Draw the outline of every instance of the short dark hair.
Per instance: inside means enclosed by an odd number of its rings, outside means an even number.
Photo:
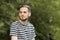
[[[28,8],[29,12],[31,12],[31,7],[28,5],[22,4],[24,5],[19,5],[17,9],[18,10],[20,10],[20,8],[24,7]]]

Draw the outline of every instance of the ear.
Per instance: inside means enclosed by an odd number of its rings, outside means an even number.
[[[31,15],[31,13],[29,13],[29,18]]]

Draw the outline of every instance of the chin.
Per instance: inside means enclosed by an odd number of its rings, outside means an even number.
[[[28,19],[19,19],[22,21],[26,21]]]

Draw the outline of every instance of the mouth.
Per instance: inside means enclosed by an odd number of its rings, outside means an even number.
[[[24,19],[26,17],[22,16],[21,15],[21,19]]]
[[[24,18],[24,16],[21,16],[21,18]]]

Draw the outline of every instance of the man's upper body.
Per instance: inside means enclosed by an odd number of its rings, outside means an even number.
[[[19,21],[13,22],[11,25],[10,30],[11,40],[35,40],[36,35],[35,34],[34,27],[30,22],[29,24],[28,19],[31,15],[31,8],[27,5],[20,5],[18,8],[19,12],[18,17],[19,15]]]
[[[34,29],[34,26],[30,23],[29,22],[25,25],[22,25],[19,21],[15,21],[17,22],[13,22],[11,25],[10,32],[11,38],[12,36],[15,40],[18,39],[19,40],[31,40],[36,37]],[[17,38],[15,39],[14,36],[15,36]]]

